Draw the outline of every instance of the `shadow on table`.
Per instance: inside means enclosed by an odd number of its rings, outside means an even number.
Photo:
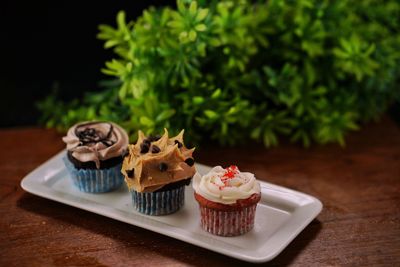
[[[119,253],[127,253],[137,260],[137,255],[153,257],[161,254],[160,263],[164,257],[169,258],[175,261],[195,266],[252,266],[256,264],[247,263],[213,252],[207,250],[142,228],[127,224],[105,217],[56,202],[25,193],[17,202],[17,206],[26,211],[42,216],[48,217],[49,220],[53,220],[58,223],[53,227],[65,227],[65,225],[73,225],[79,229],[72,233],[80,237],[84,235],[88,236],[88,232],[94,233],[112,239],[121,243],[118,251],[112,249],[113,258],[118,259]],[[313,220],[288,246],[284,251],[271,261],[262,265],[269,266],[282,266],[289,265],[307,246],[318,234],[323,225],[317,220]],[[59,251],[70,255],[76,251]],[[89,239],[81,244],[84,248],[85,242],[94,242]],[[53,262],[59,266],[63,266],[62,262]],[[78,258],[77,260],[80,265],[82,259]],[[46,225],[50,227],[51,221]],[[80,232],[79,228],[85,230]],[[101,252],[105,254],[107,250]],[[132,264],[136,264],[133,259]],[[70,260],[67,264],[71,264]],[[69,231],[74,231],[73,228]]]

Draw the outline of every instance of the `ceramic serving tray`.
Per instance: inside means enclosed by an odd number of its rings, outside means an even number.
[[[29,174],[22,180],[21,185],[23,189],[33,194],[69,205],[140,227],[213,251],[248,262],[265,262],[274,258],[318,215],[322,208],[321,202],[312,196],[286,188],[261,181],[262,198],[257,207],[254,229],[244,235],[236,237],[224,237],[216,236],[202,230],[200,223],[200,214],[198,205],[193,196],[193,190],[191,186],[186,187],[184,207],[174,214],[163,216],[149,216],[141,214],[133,210],[131,200],[131,195],[125,186],[116,191],[100,194],[81,193],[72,183],[62,161],[65,151],[61,151]],[[211,168],[200,164],[196,164],[197,171],[201,174],[208,172]]]

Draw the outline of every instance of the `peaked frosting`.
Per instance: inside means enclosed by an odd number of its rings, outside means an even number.
[[[177,136],[169,138],[168,130],[164,128],[164,134],[160,137],[147,137],[139,130],[137,143],[129,146],[129,153],[124,159],[121,171],[130,190],[134,190],[140,192],[153,192],[168,184],[190,178],[194,175],[196,171],[194,165],[193,154],[194,148],[190,149],[185,147],[183,139],[184,129]]]

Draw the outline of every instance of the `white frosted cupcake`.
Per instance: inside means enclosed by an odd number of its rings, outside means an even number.
[[[244,172],[240,172],[237,166],[233,165],[225,169],[220,166],[215,167],[207,174],[203,176],[197,173],[193,179],[194,196],[199,204],[201,215],[201,225],[204,230],[213,234],[223,236],[234,236],[241,235],[251,230],[254,226],[254,222],[257,204],[261,197],[261,192],[259,183],[252,173]]]

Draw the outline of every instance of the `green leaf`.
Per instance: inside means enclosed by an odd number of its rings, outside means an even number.
[[[260,138],[261,132],[261,128],[259,127],[256,128],[255,127],[251,133],[251,138],[258,140]]]
[[[182,21],[178,20],[176,20],[168,22],[168,26],[169,26],[173,28],[182,28],[184,27],[184,23],[183,25]]]
[[[209,12],[209,10],[207,9],[202,9],[204,8],[200,9],[199,10],[196,17],[196,21],[203,21],[207,16]]]
[[[192,1],[190,4],[189,9],[189,13],[193,18],[197,13],[197,3],[196,1]]]
[[[193,42],[194,41],[196,40],[197,36],[197,35],[196,31],[192,30],[189,32],[188,39]]]
[[[199,24],[195,26],[195,30],[201,32],[203,32],[207,30],[207,26],[204,24]]]
[[[140,119],[140,123],[145,126],[150,127],[154,125],[154,122],[149,118],[145,116],[141,116]]]
[[[180,13],[184,13],[186,9],[184,5],[184,4],[183,0],[177,0],[177,6],[178,10]]]
[[[167,110],[165,110],[160,113],[156,118],[156,121],[159,122],[166,120],[170,118],[175,114],[175,110],[171,109]]]
[[[197,105],[204,103],[204,98],[200,96],[196,96],[194,97],[193,98],[193,103]]]
[[[205,110],[204,113],[206,116],[208,118],[212,120],[213,120],[219,117],[217,113],[215,111],[209,110]]]
[[[119,11],[117,15],[117,22],[118,28],[122,30],[126,30],[126,16],[124,11]]]
[[[221,92],[222,92],[220,88],[217,88],[219,89],[215,90],[211,96],[212,99],[217,99],[221,96]]]

